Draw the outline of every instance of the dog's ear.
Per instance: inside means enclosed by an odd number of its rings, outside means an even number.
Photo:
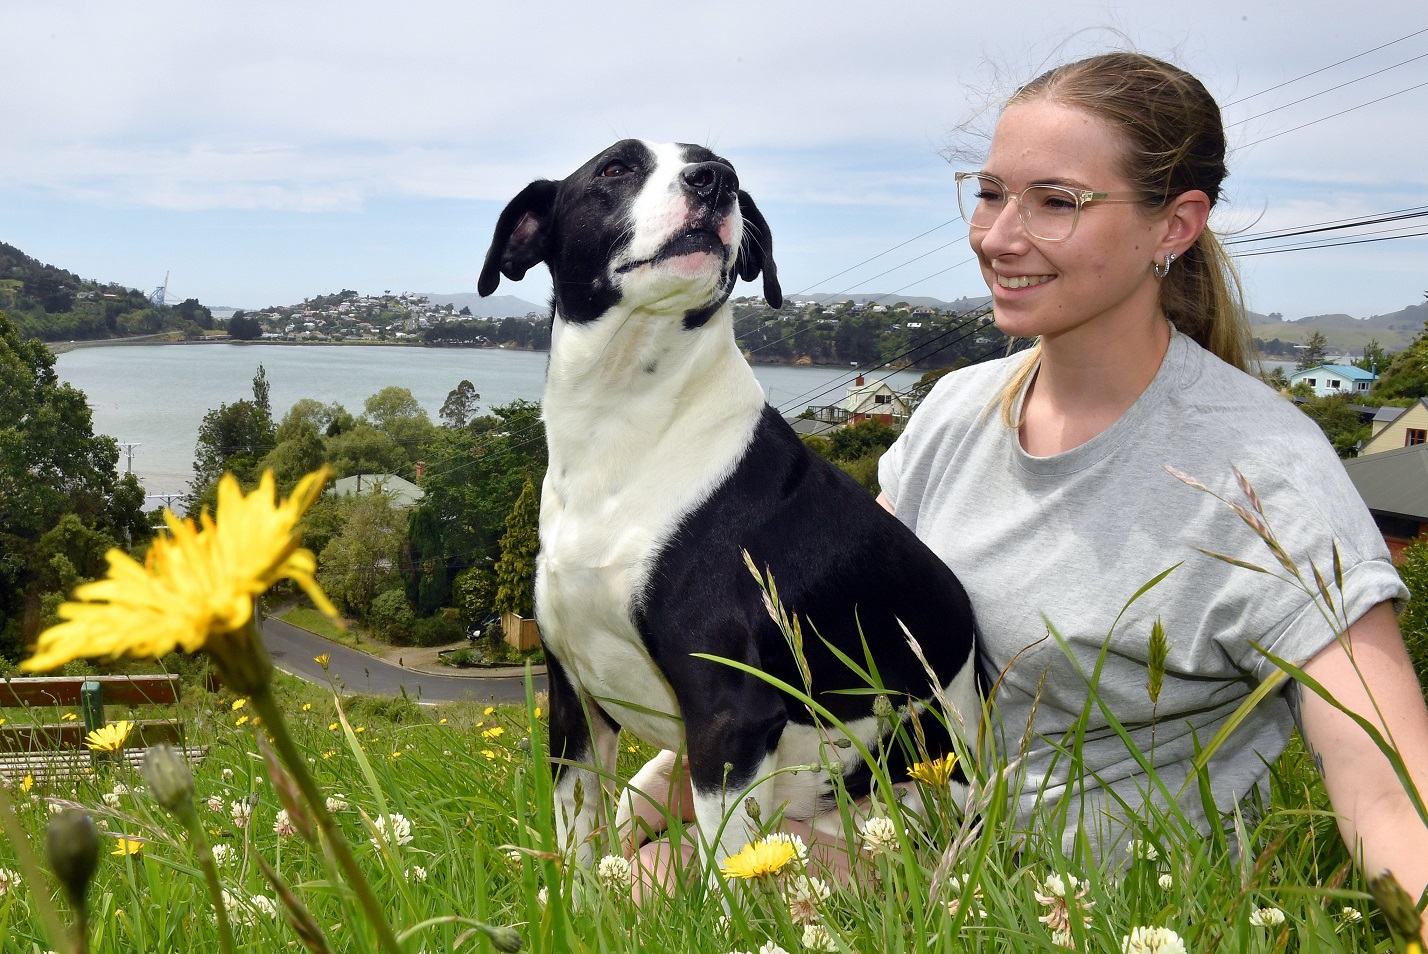
[[[739,277],[746,281],[751,281],[762,273],[764,297],[769,306],[776,309],[782,306],[782,293],[777,277],[777,269],[773,258],[771,232],[764,218],[748,193],[741,190],[737,194],[740,211],[744,222],[743,234],[736,265]]]
[[[522,279],[528,269],[546,260],[555,200],[560,183],[550,180],[537,180],[526,187],[508,204],[499,217],[478,281],[478,293],[484,298],[496,290],[502,275],[514,281]]]

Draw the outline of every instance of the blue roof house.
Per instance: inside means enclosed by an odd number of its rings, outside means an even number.
[[[1308,384],[1316,396],[1324,397],[1342,394],[1353,396],[1367,395],[1379,375],[1350,365],[1322,364],[1308,369],[1296,371],[1287,376],[1291,387],[1302,381]]]

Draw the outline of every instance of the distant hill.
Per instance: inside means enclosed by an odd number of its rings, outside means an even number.
[[[1322,333],[1328,341],[1330,350],[1346,353],[1361,353],[1364,346],[1374,339],[1388,352],[1403,350],[1419,335],[1423,333],[1428,316],[1428,303],[1407,306],[1399,311],[1367,318],[1355,318],[1346,314],[1330,314],[1306,317],[1293,321],[1277,320],[1262,316],[1252,316],[1252,329],[1255,337],[1267,342],[1277,338],[1283,342],[1302,344],[1315,332]]]
[[[458,311],[464,307],[469,308],[473,316],[493,318],[514,317],[523,317],[530,313],[547,314],[550,309],[545,304],[537,305],[516,296],[504,295],[493,295],[484,299],[474,292],[448,294],[422,293],[433,305],[451,304]]]
[[[951,302],[924,296],[910,296],[893,293],[837,293],[813,291],[785,298],[803,301],[816,301],[829,306],[845,301],[891,305],[901,302],[917,307],[929,307],[941,310],[966,310],[981,307],[991,300],[989,296],[959,299]]]

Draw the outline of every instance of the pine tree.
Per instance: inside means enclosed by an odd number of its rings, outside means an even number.
[[[495,604],[496,611],[528,617],[533,616],[533,589],[538,538],[539,502],[534,482],[527,477],[520,494],[506,521],[506,531],[500,542],[501,555],[495,566],[498,589]]]

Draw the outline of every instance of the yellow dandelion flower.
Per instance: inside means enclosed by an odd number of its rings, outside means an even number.
[[[143,846],[143,842],[123,837],[117,838],[117,847],[111,853],[112,855],[121,856],[133,855],[139,852]]]
[[[534,708],[533,713],[534,718],[539,719],[542,714],[542,708],[538,706]]]
[[[484,749],[480,751],[482,755],[489,760],[494,760],[496,757],[496,752],[490,749]]]
[[[494,714],[495,710],[493,706],[489,706],[484,709],[483,714],[486,715],[490,715]]]
[[[356,733],[364,733],[367,727],[363,726],[357,726],[354,731]]]
[[[947,786],[952,778],[957,761],[957,757],[954,752],[928,762],[917,762],[909,768],[908,773],[911,778],[933,787]]]
[[[249,717],[245,715],[240,717],[236,720],[235,725],[241,727],[249,722]]]
[[[69,712],[62,715],[62,721],[75,721],[79,718],[75,713]]]
[[[444,717],[439,720],[439,724],[440,724],[444,725],[448,723],[448,719]]]
[[[779,839],[763,839],[748,845],[741,851],[727,859],[722,866],[723,875],[730,878],[751,879],[775,874],[797,858],[797,848],[791,841]]]
[[[311,703],[305,703],[302,707],[302,712],[307,712],[311,711],[312,707]]]
[[[235,700],[230,707],[233,712],[243,708],[247,705],[248,699],[245,697]]]
[[[21,784],[21,790],[27,794],[33,787],[34,783],[33,775],[27,774],[24,778]]]
[[[394,760],[400,757],[402,753],[401,750],[394,750],[391,755],[390,758]]]
[[[277,505],[273,473],[265,472],[256,490],[245,497],[236,479],[227,473],[221,478],[215,515],[204,512],[196,523],[164,512],[169,534],[155,539],[143,566],[116,547],[107,553],[108,576],[80,586],[58,612],[62,622],[40,634],[34,655],[20,665],[26,671],[47,671],[77,658],[157,658],[177,649],[190,652],[221,647],[225,636],[247,627],[252,617],[254,599],[285,577],[297,583],[321,610],[336,621],[338,614],[315,580],[316,557],[299,546],[298,523],[332,472],[327,466],[303,478],[289,498]]]
[[[4,725],[5,724],[7,720],[4,718],[0,718],[0,725]]]
[[[323,751],[322,758],[325,760],[329,760],[337,754],[334,750]]]
[[[314,662],[318,663],[322,668],[327,669],[330,662],[330,653],[324,653],[314,657]]]
[[[337,731],[339,727],[339,722],[334,722],[328,725],[328,731]]]
[[[132,721],[122,720],[117,722],[111,723],[89,733],[85,740],[85,745],[93,751],[104,752],[117,752],[122,749],[134,725]]]

